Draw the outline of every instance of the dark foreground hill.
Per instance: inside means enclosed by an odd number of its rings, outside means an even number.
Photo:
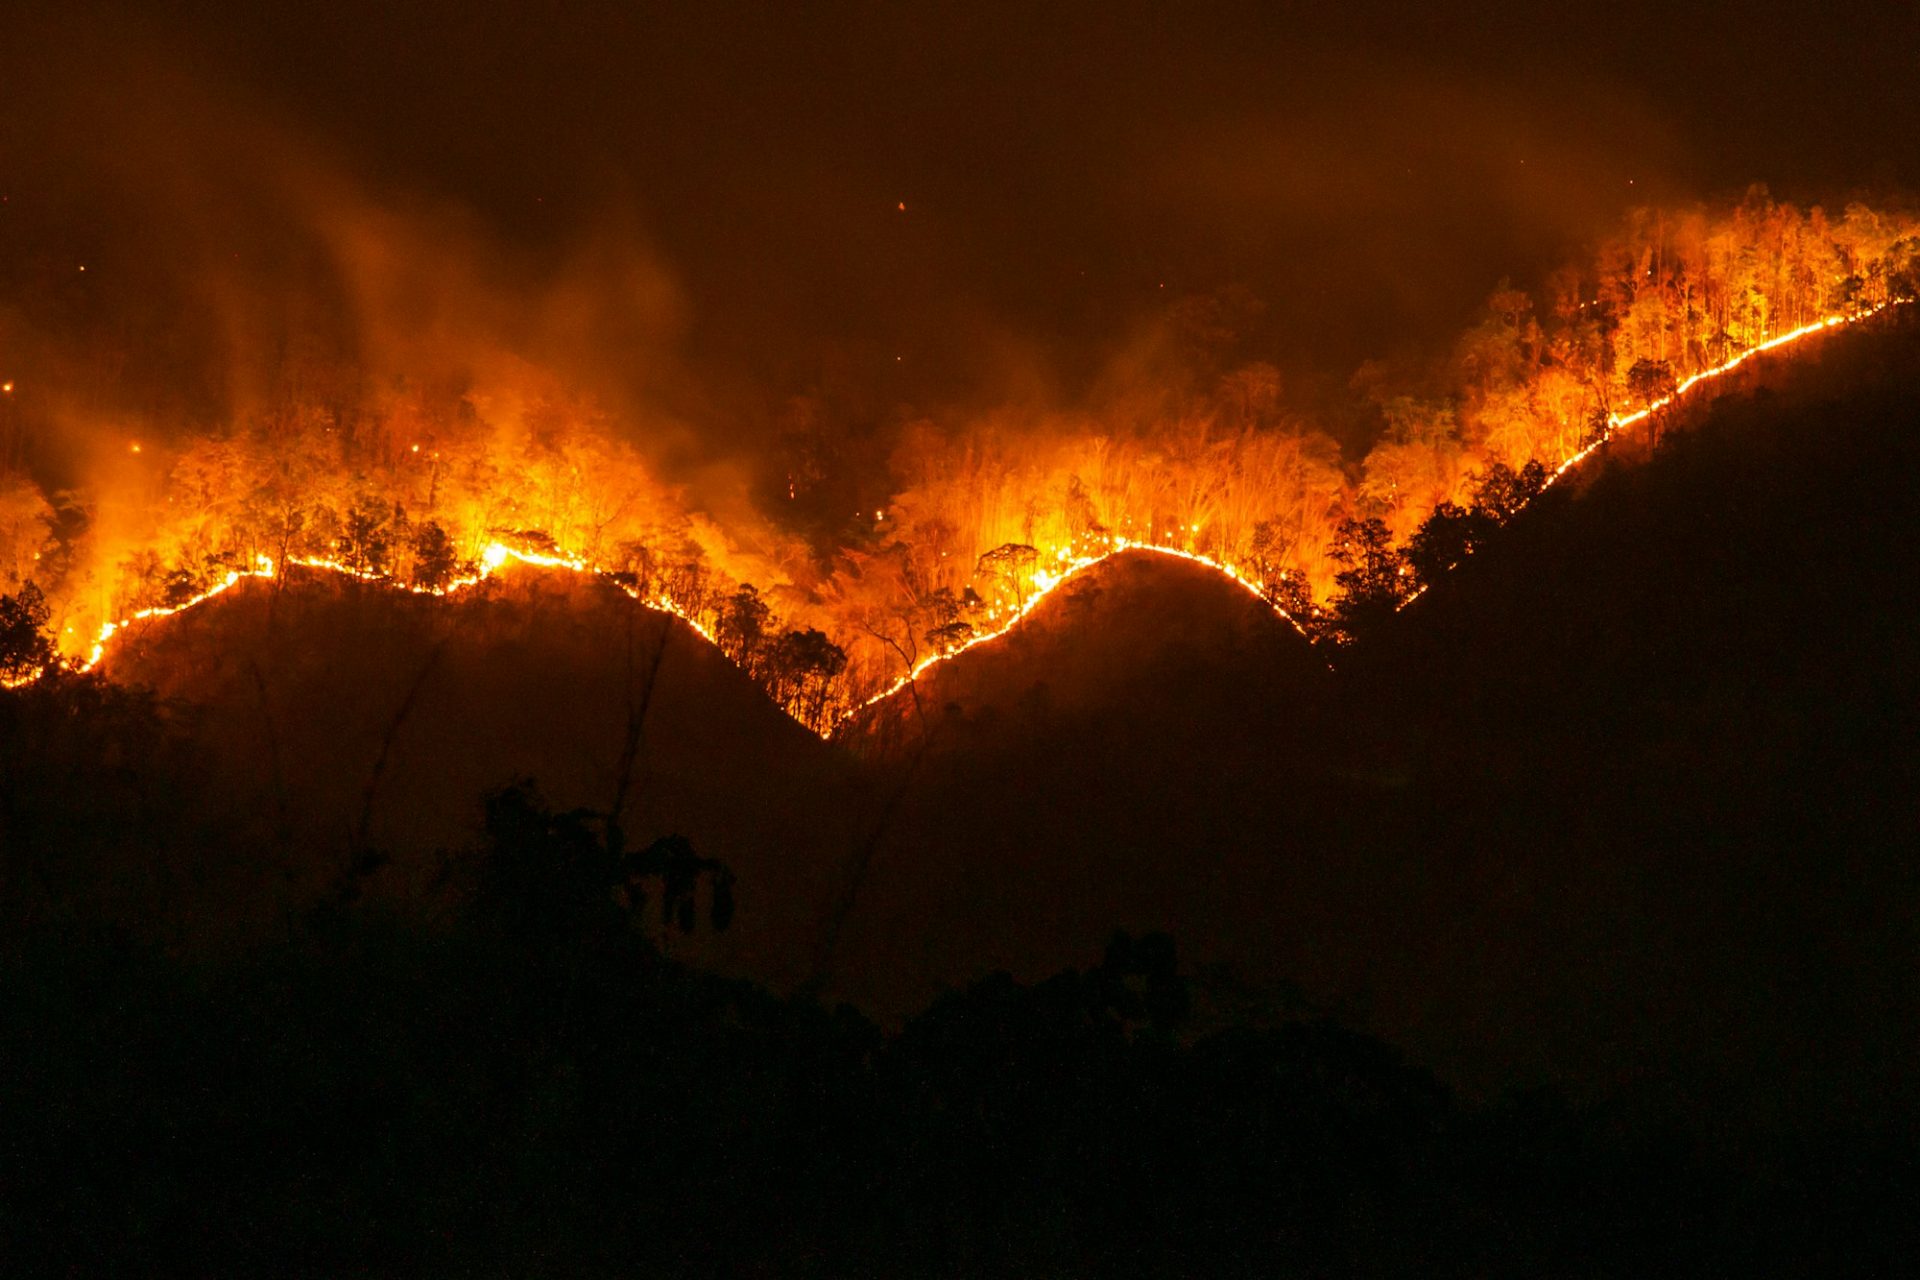
[[[517,779],[531,779],[554,807],[610,811],[620,796],[630,845],[683,834],[702,855],[725,860],[738,874],[742,927],[724,938],[723,956],[768,976],[796,977],[782,968],[801,920],[813,921],[806,896],[841,837],[834,818],[847,771],[824,743],[789,719],[706,640],[675,618],[643,608],[605,584],[569,573],[522,568],[451,600],[414,596],[327,575],[297,574],[283,586],[254,582],[186,615],[144,628],[114,649],[108,670],[115,679],[145,685],[188,708],[197,737],[207,747],[205,783],[260,850],[281,850],[252,906],[308,901],[365,850],[392,860],[365,881],[369,892],[402,900],[427,895],[448,851],[470,846],[478,836],[481,795]],[[228,896],[216,908],[239,915],[244,903]]]
[[[1909,1053],[1915,1041],[1916,605],[1911,590],[1920,334],[1841,342],[1765,394],[1726,400],[1647,463],[1606,464],[1525,514],[1491,547],[1330,671],[1242,592],[1187,566],[1132,556],[1112,562],[1002,645],[982,647],[830,749],[790,726],[700,639],[588,582],[534,575],[445,604],[333,584],[243,591],[137,640],[120,661],[184,701],[171,715],[104,680],[51,678],[0,699],[0,1256],[9,1274],[1788,1275],[1898,1275],[1913,1256],[1920,1160]],[[565,807],[609,805],[637,658],[659,630],[667,640],[633,806],[636,833],[683,829],[739,873],[739,945],[699,955],[784,984],[800,973],[909,1017],[895,1030],[682,963],[693,953],[612,891],[601,825]],[[178,903],[278,917],[239,946],[195,948]],[[510,791],[480,812],[477,792],[533,771],[559,808]],[[430,845],[465,839],[455,891],[434,886]],[[1064,955],[1084,966],[1030,985],[973,975],[999,964],[1031,977]],[[1105,940],[1143,922],[1179,929],[1191,981],[1162,936]],[[941,981],[966,989],[911,1007]],[[395,863],[350,874],[371,850]]]
[[[1910,328],[1831,338],[1818,361],[1776,362],[1680,424],[1653,461],[1626,447],[1516,520],[1496,545],[1324,672],[1292,634],[1254,635],[1234,616],[1233,590],[1172,564],[1118,563],[1024,630],[942,667],[920,696],[931,744],[883,826],[841,935],[835,975],[883,1008],[998,965],[1033,976],[1090,951],[1112,925],[1175,930],[1197,964],[1224,963],[1257,991],[1297,984],[1308,1000],[1341,1009],[1464,1082],[1554,1081],[1596,1094],[1672,1093],[1687,1104],[1869,1114],[1917,1101],[1908,1046],[1920,1042],[1919,807],[1920,605],[1912,588],[1911,548],[1920,543],[1920,337]]]
[[[1292,898],[1296,868],[1316,854],[1298,814],[1327,812],[1310,726],[1322,720],[1333,677],[1324,660],[1264,603],[1209,569],[1173,557],[1130,551],[1069,580],[1009,634],[929,670],[915,699],[904,691],[844,729],[835,742],[864,755],[887,779],[897,806],[877,816],[866,859],[853,867],[832,967],[836,987],[886,1011],[910,1010],[943,985],[1002,967],[1032,977],[1083,959],[1116,926],[1204,939],[1195,955],[1265,975],[1294,959],[1288,938],[1274,935],[1275,906]]]
[[[1189,563],[1146,555],[1119,556],[1050,598],[1013,634],[960,656],[824,745],[785,719],[701,638],[601,586],[568,576],[517,572],[488,593],[443,603],[328,581],[250,587],[132,638],[111,669],[182,703],[191,741],[159,765],[152,744],[71,739],[60,750],[8,759],[9,893],[49,901],[92,860],[124,916],[183,899],[256,923],[327,894],[366,852],[392,856],[363,889],[388,904],[433,897],[440,849],[472,843],[484,791],[532,776],[558,809],[613,803],[629,714],[661,638],[668,637],[627,797],[630,837],[682,834],[738,875],[739,924],[704,957],[781,987],[803,981],[892,1019],[999,967],[1031,979],[1094,956],[1114,928],[1170,931],[1205,977],[1206,1000],[1241,1017],[1333,1008],[1470,1086],[1549,1081],[1595,1096],[1671,1095],[1686,1105],[1871,1116],[1916,1102],[1903,1046],[1920,1042],[1916,968],[1916,601],[1911,586],[1920,450],[1920,339],[1911,328],[1828,338],[1818,360],[1779,362],[1687,423],[1651,461],[1623,455],[1552,491],[1454,575],[1328,669],[1322,657],[1242,590]]]

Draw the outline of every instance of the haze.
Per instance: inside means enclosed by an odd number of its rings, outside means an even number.
[[[5,239],[44,250],[51,229],[79,255],[205,272],[218,246],[255,281],[293,279],[321,197],[283,174],[325,172],[329,199],[378,210],[506,299],[584,280],[602,293],[561,336],[675,422],[691,425],[690,454],[708,458],[761,450],[796,396],[812,396],[854,432],[878,430],[941,406],[1084,400],[1179,299],[1234,291],[1238,355],[1279,365],[1295,406],[1327,409],[1362,360],[1420,355],[1447,342],[1502,276],[1524,282],[1643,203],[1735,195],[1758,179],[1788,200],[1840,204],[1859,187],[1911,187],[1920,136],[1909,66],[1920,28],[1913,6],[1859,6],[1857,12],[1677,12],[1670,6],[1351,6],[1319,18],[1236,4],[1173,16],[1146,5],[769,8],[408,5],[261,6],[208,3],[46,11],[18,25],[4,57]]]

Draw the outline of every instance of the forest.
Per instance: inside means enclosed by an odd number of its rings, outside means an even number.
[[[138,427],[82,484],[48,491],[36,463],[78,410],[12,384],[0,399],[0,590],[14,619],[42,608],[60,655],[84,661],[105,623],[195,600],[237,573],[333,570],[432,593],[479,575],[494,547],[587,565],[708,634],[796,718],[818,732],[928,659],[998,630],[1072,566],[1127,544],[1159,545],[1202,557],[1250,581],[1314,639],[1349,641],[1479,546],[1567,460],[1691,377],[1804,326],[1912,299],[1920,285],[1920,222],[1853,203],[1838,217],[1776,201],[1759,187],[1731,207],[1635,211],[1616,235],[1530,290],[1500,283],[1477,324],[1421,369],[1365,367],[1352,379],[1353,409],[1372,445],[1355,459],[1290,403],[1274,363],[1219,367],[1241,298],[1200,296],[1169,309],[1161,384],[1089,409],[910,420],[877,466],[883,500],[849,517],[781,520],[779,496],[750,519],[702,511],[624,436],[622,422],[535,365],[504,371],[515,392],[364,377],[315,334],[290,334],[249,416],[201,424],[178,445],[143,439]],[[93,379],[141,359],[125,326],[68,304],[55,285],[25,288],[3,334],[51,330],[87,352]],[[843,485],[830,426],[802,417],[772,488],[804,510],[810,488]],[[34,666],[16,650],[7,669],[16,681]],[[1632,432],[1651,447],[1659,418]]]

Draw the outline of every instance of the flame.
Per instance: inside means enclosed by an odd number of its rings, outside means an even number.
[[[1598,439],[1567,456],[1550,471],[1543,489],[1550,488],[1611,441],[1618,432],[1647,420],[1652,414],[1677,402],[1696,386],[1722,377],[1757,356],[1840,326],[1866,320],[1896,305],[1905,305],[1903,298],[1862,310],[1829,316],[1755,345],[1719,365],[1698,372],[1679,382],[1672,394],[1654,401],[1627,415],[1610,414],[1606,430]],[[1427,593],[1431,584],[1423,584],[1396,607],[1402,611]]]
[[[1004,616],[992,629],[975,634],[964,643],[919,660],[909,672],[845,712],[838,723],[843,724],[868,708],[893,696],[933,668],[965,652],[1003,636],[1035,610],[1043,600],[1068,581],[1124,552],[1140,552],[1167,556],[1198,564],[1217,572],[1260,600],[1304,636],[1308,634],[1300,622],[1271,600],[1261,585],[1232,565],[1186,549],[1118,536],[1103,550],[1096,553],[1070,557],[1064,549],[1056,555],[1066,561],[1060,570],[1035,570],[1030,578],[1035,591],[1010,613]]]
[[[1698,385],[1723,377],[1755,357],[1840,326],[1866,320],[1895,305],[1902,305],[1905,300],[1896,300],[1858,311],[1831,315],[1752,346],[1721,364],[1698,372],[1679,382],[1673,393],[1650,403],[1628,415],[1609,414],[1607,431],[1599,439],[1565,458],[1551,471],[1548,482],[1550,486],[1611,440],[1615,433],[1646,420],[1654,413],[1675,403]]]
[[[284,565],[376,584],[413,594],[451,597],[475,587],[513,563],[594,575],[650,608],[675,615],[711,642],[714,638],[712,631],[676,602],[662,595],[643,596],[609,571],[578,556],[531,551],[494,540],[483,551],[476,574],[456,578],[437,588],[400,583],[388,576],[328,558],[289,556]],[[105,660],[110,643],[136,623],[181,615],[227,592],[246,580],[279,578],[280,569],[272,558],[261,554],[250,570],[231,570],[215,586],[177,604],[144,608],[123,617],[102,624],[85,658],[70,665],[78,673],[91,672]],[[17,688],[38,678],[41,672],[1,683],[0,687]]]
[[[1043,599],[1064,582],[1122,552],[1133,550],[1176,557],[1213,569],[1257,597],[1304,636],[1309,634],[1301,624],[1271,599],[1261,584],[1245,575],[1237,567],[1185,549],[1122,537],[1113,538],[1111,547],[1096,554],[1070,558],[1061,570],[1035,570],[1031,580],[1037,591],[989,631],[975,635],[962,645],[920,660],[910,671],[842,715],[842,724],[865,709],[891,697],[941,663],[1005,634],[1032,612]],[[1841,326],[1865,320],[1901,302],[1895,301],[1863,310],[1832,315],[1760,343],[1717,366],[1698,372],[1679,383],[1674,393],[1627,415],[1611,415],[1603,438],[1567,457],[1549,473],[1548,488],[1611,439],[1614,434],[1644,420],[1688,394],[1695,387],[1722,377],[1755,357]],[[1403,609],[1429,590],[1423,585],[1398,606]],[[1200,527],[1197,523],[1190,528],[1196,534]]]
[[[1237,565],[1184,547],[1154,541],[1149,527],[1147,539],[1109,533],[1088,550],[1054,549],[1051,565],[1030,570],[1016,603],[963,643],[915,662],[909,671],[842,713],[831,727],[807,726],[825,739],[865,709],[887,700],[940,664],[1007,634],[1064,584],[1121,553],[1138,552],[1183,560],[1213,570],[1261,601],[1304,636],[1307,629],[1272,599],[1264,585]],[[567,550],[537,551],[494,539],[483,548],[473,573],[434,588],[399,582],[389,576],[326,557],[289,556],[283,566],[333,574],[416,594],[451,597],[476,587],[514,563],[593,576],[649,608],[675,616],[712,643],[716,633],[692,611],[663,593],[643,594],[614,571]],[[1668,396],[1625,415],[1611,415],[1602,438],[1570,454],[1551,470],[1548,487],[1573,470],[1615,435],[1688,395],[1694,388],[1724,376],[1755,357],[1845,325],[1869,319],[1904,299],[1865,309],[1832,315],[1759,343],[1719,365],[1690,375]],[[74,671],[91,672],[103,662],[113,641],[134,624],[183,614],[251,579],[276,579],[284,568],[262,554],[251,569],[229,571],[217,584],[177,604],[149,607],[102,624],[84,660],[69,663]],[[43,673],[0,682],[0,687],[17,688]],[[1195,522],[1175,531],[1198,536],[1203,525]],[[1402,609],[1426,592],[1424,586],[1401,605]]]

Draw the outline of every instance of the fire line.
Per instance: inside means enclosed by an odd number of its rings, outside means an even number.
[[[712,629],[665,595],[645,596],[605,568],[573,553],[531,551],[496,540],[484,547],[475,572],[434,588],[411,585],[333,559],[289,556],[283,566],[261,555],[250,570],[230,570],[218,584],[178,604],[146,608],[102,625],[85,659],[71,665],[79,673],[91,672],[104,661],[111,643],[135,623],[172,617],[189,611],[249,580],[275,580],[287,566],[334,574],[414,594],[451,597],[478,585],[513,563],[594,575],[647,607],[676,616],[710,642],[717,641]],[[827,729],[805,726],[827,739],[859,713],[890,698],[940,664],[1005,635],[1065,583],[1121,553],[1139,552],[1175,558],[1212,569],[1260,600],[1304,636],[1307,630],[1271,598],[1264,586],[1235,565],[1180,547],[1113,534],[1096,551],[1076,555],[1066,548],[1056,552],[1051,566],[1031,570],[1028,585],[1034,589],[1017,607],[959,645],[918,660],[907,673],[848,709]],[[1897,300],[1865,310],[1832,315],[1757,344],[1721,364],[1689,376],[1670,395],[1626,415],[1610,414],[1604,435],[1560,461],[1549,473],[1549,488],[1620,433],[1756,357],[1845,325],[1865,320],[1905,301]],[[0,683],[1,688],[16,688],[40,677],[41,672]],[[1424,594],[1424,587],[1401,606]]]

